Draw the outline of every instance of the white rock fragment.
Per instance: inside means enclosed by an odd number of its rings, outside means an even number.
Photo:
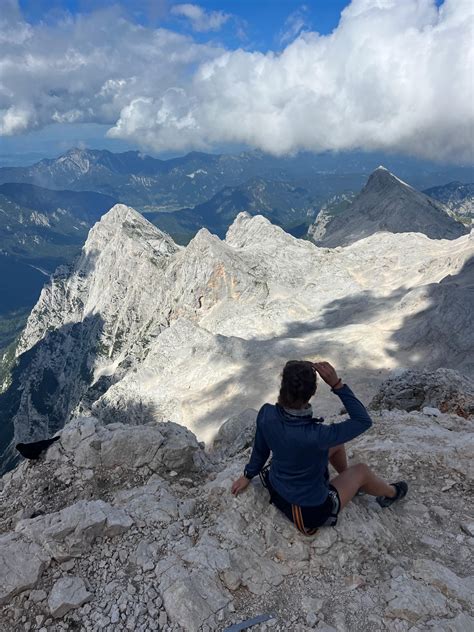
[[[438,408],[425,406],[424,408],[423,406],[422,412],[423,414],[428,416],[439,417],[441,414],[441,412]]]
[[[19,522],[16,527],[16,531],[31,540],[43,546],[50,556],[60,562],[65,561],[82,553],[89,548],[94,540],[101,535],[111,536],[124,532],[134,523],[124,510],[114,507],[98,499],[97,501],[80,501],[58,512]]]
[[[430,632],[471,632],[474,628],[474,618],[465,613],[461,613],[451,619],[447,619],[432,621],[430,621]]]
[[[42,572],[49,564],[51,557],[41,546],[15,533],[8,533],[0,536],[0,605],[7,603],[15,595],[27,589],[35,586]]]
[[[474,521],[470,522],[471,521],[463,521],[465,522],[461,522],[460,526],[463,531],[468,535],[472,537],[474,537]]]
[[[92,594],[87,591],[84,581],[79,577],[70,577],[68,576],[60,579],[54,583],[48,599],[48,605],[52,616],[56,618],[61,618],[68,612],[73,609],[78,608],[84,604],[92,598]]]
[[[391,579],[390,590],[386,597],[388,605],[385,611],[385,616],[393,618],[403,619],[415,623],[420,619],[427,616],[442,616],[448,613],[447,601],[443,595],[435,589],[425,585],[421,582],[410,579],[404,579],[400,578]]]
[[[413,574],[415,578],[420,579],[436,588],[448,597],[459,601],[468,607],[474,605],[474,575],[462,578],[448,568],[437,562],[431,560],[424,559],[420,560],[416,560],[413,566]]]

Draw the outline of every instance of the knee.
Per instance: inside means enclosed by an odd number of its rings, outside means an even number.
[[[368,465],[364,463],[360,463],[353,466],[353,467],[356,471],[357,474],[360,478],[365,480],[366,478],[370,476],[371,472],[371,471]]]

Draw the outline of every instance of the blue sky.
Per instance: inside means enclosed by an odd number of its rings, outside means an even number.
[[[341,11],[350,3],[346,0],[314,0],[306,2],[291,0],[206,0],[198,4],[208,11],[222,11],[236,16],[240,21],[231,20],[217,36],[232,48],[236,45],[262,50],[274,49],[280,45],[279,35],[285,28],[285,22],[291,14],[299,11],[306,22],[306,28],[325,34],[331,32],[338,24]],[[33,23],[47,19],[55,19],[65,11],[74,14],[88,12],[109,6],[119,4],[130,18],[146,25],[168,27],[181,32],[191,31],[183,21],[170,14],[172,6],[181,3],[156,0],[117,2],[105,0],[21,0],[19,4],[26,18]],[[208,39],[206,35],[201,35],[200,40]],[[238,26],[243,32],[239,37]]]
[[[205,1],[194,3],[160,0],[113,2],[107,0],[4,0],[0,20],[0,53],[4,70],[0,92],[0,161],[8,154],[55,156],[74,145],[122,151],[131,148],[166,157],[192,150],[223,151],[253,147],[279,155],[300,151],[386,151],[437,160],[472,162],[474,119],[472,104],[474,97],[474,4],[473,0],[316,0],[305,2],[274,0]]]

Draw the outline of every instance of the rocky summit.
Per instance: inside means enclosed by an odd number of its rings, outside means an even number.
[[[405,233],[412,232],[425,234],[432,239],[455,239],[463,234],[467,233],[469,229],[450,215],[450,210],[440,202],[414,189],[391,173],[381,165],[370,176],[365,186],[350,204],[337,208],[331,213],[325,210],[310,228],[307,234],[315,243],[329,247],[347,245],[365,237],[383,231],[394,233]]]
[[[474,604],[472,487],[474,479],[472,418],[430,407],[406,412],[406,394],[392,386],[390,390],[392,411],[383,408],[373,413],[373,428],[348,446],[350,462],[366,461],[389,480],[407,479],[411,488],[408,498],[392,508],[382,510],[371,496],[359,496],[343,511],[335,528],[322,528],[312,537],[304,536],[268,502],[268,494],[257,479],[238,498],[230,495],[230,487],[248,459],[256,412],[248,409],[230,419],[221,427],[212,450],[205,450],[188,428],[169,422],[133,426],[116,423],[105,425],[94,417],[79,417],[65,427],[60,438],[38,463],[25,462],[0,479],[0,631],[4,632],[81,630],[190,632],[224,630],[266,614],[266,620],[250,629],[257,631],[419,632],[466,632],[474,627]],[[426,389],[454,402],[447,380],[458,377],[458,401],[469,396],[474,383],[454,372],[432,377]],[[376,395],[379,404],[387,399],[387,385]],[[419,386],[426,375],[412,375]],[[400,382],[401,376],[395,373],[391,381]],[[340,421],[339,415],[325,421]]]

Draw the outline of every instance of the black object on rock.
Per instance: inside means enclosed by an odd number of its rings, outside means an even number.
[[[60,439],[60,436],[57,436],[50,439],[42,440],[36,442],[28,443],[18,443],[15,448],[19,451],[22,456],[28,459],[37,460],[42,453],[46,451],[51,444]]]

